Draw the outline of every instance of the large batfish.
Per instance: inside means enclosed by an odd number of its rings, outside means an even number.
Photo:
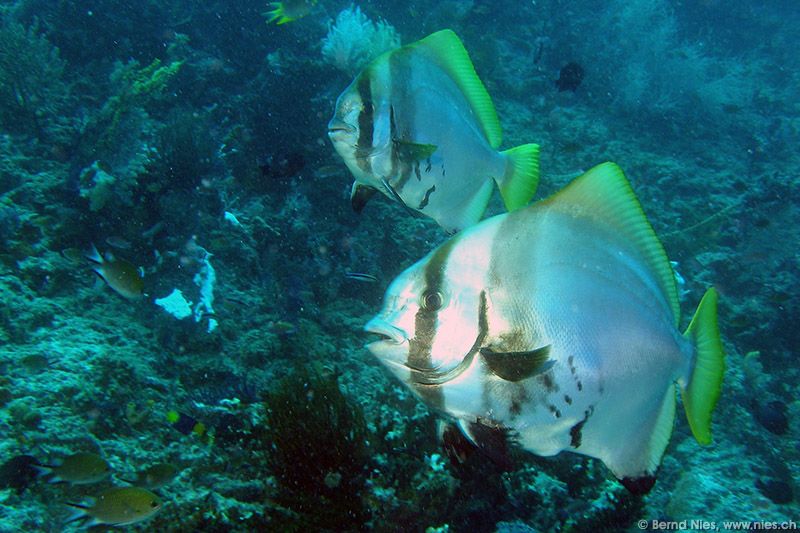
[[[672,432],[676,401],[676,391],[680,391],[691,431],[702,445],[711,442],[711,414],[720,393],[725,361],[716,318],[717,294],[712,287],[706,292],[686,332],[679,333],[679,304],[674,273],[664,251],[620,168],[607,162],[590,170],[554,196],[515,212],[494,216],[452,237],[395,279],[386,293],[383,310],[364,327],[383,338],[368,345],[368,349],[427,404],[454,419],[466,434],[476,440],[486,427],[506,430],[527,450],[546,457],[567,450],[600,459],[633,492],[648,492]]]

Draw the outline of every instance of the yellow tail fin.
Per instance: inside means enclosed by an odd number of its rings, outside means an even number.
[[[718,296],[715,288],[710,288],[703,297],[691,322],[684,334],[695,345],[695,360],[689,383],[682,390],[682,398],[687,418],[694,437],[701,445],[711,444],[711,415],[720,395],[725,368],[724,353],[719,332],[717,318],[717,304]]]
[[[528,204],[533,196],[538,185],[539,175],[539,146],[535,144],[526,144],[500,152],[510,158],[505,175],[497,181],[506,209],[512,211]]]

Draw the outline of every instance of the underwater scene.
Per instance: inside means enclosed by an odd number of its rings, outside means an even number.
[[[800,333],[797,312],[800,302],[800,11],[792,1],[542,0],[358,0],[208,0],[0,0],[0,532],[144,531],[165,532],[227,531],[532,532],[791,530],[800,524]]]

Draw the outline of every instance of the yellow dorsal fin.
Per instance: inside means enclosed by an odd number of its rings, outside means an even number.
[[[620,168],[615,163],[607,162],[594,167],[572,182],[560,192],[545,200],[549,207],[570,213],[577,216],[585,216],[613,229],[615,233],[630,241],[643,257],[649,270],[652,271],[672,310],[675,326],[677,327],[680,315],[680,310],[675,277],[664,248],[647,219],[629,183]]]
[[[406,46],[405,48],[423,53],[450,75],[464,94],[469,104],[476,116],[491,147],[497,149],[502,141],[502,130],[494,106],[486,89],[476,72],[467,51],[458,36],[452,30],[446,29],[434,33],[416,42]]]

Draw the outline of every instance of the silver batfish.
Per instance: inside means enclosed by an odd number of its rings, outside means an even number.
[[[450,30],[441,30],[419,41],[381,55],[363,70],[338,98],[334,115],[327,128],[334,146],[355,178],[351,199],[354,209],[359,212],[374,192],[379,191],[410,209],[432,218],[448,231],[453,232],[473,224],[482,218],[497,182],[507,210],[512,210],[526,205],[532,197],[538,183],[538,145],[528,144],[501,152],[497,150],[502,140],[501,127],[491,100],[459,38]]]
[[[388,288],[382,311],[365,326],[366,331],[382,336],[367,348],[424,401],[456,422],[473,441],[485,427],[506,429],[525,449],[545,457],[567,450],[600,459],[632,492],[648,492],[674,427],[676,391],[680,391],[691,431],[702,445],[711,442],[711,414],[719,396],[724,368],[724,357],[717,324],[717,294],[712,287],[706,293],[685,333],[679,333],[679,305],[674,274],[664,251],[620,168],[609,162],[592,169],[554,196],[515,212],[495,216],[457,234],[401,274]]]

